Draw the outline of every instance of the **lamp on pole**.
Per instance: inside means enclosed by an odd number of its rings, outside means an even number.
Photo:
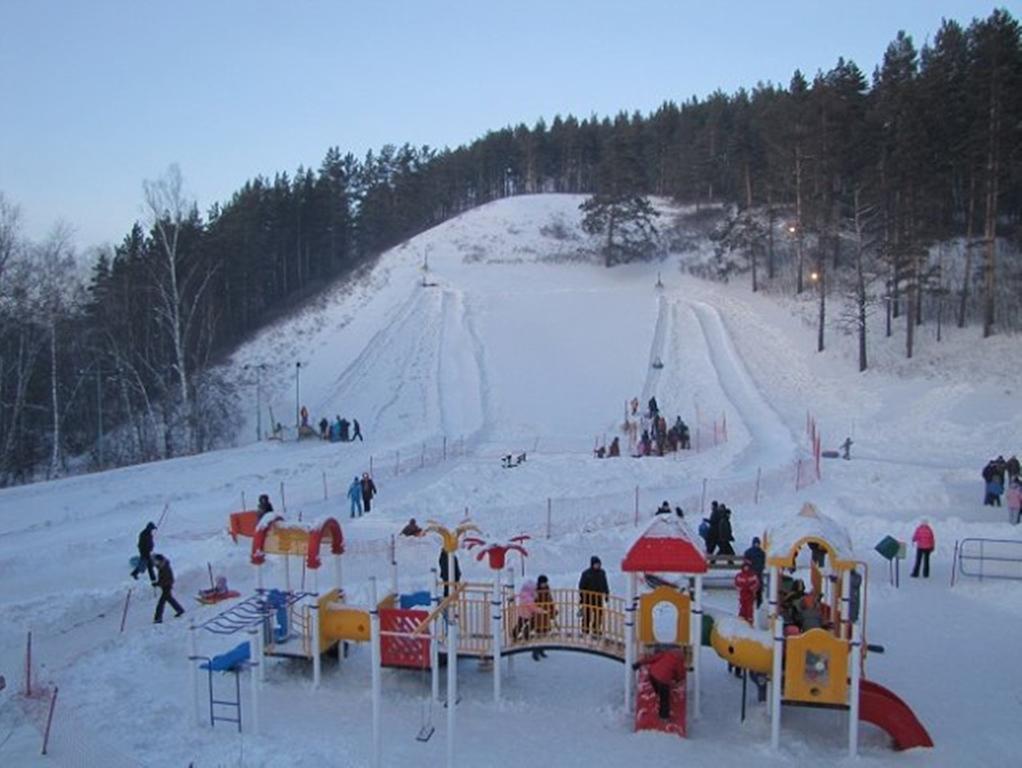
[[[256,378],[257,402],[257,441],[261,441],[262,437],[261,422],[261,373],[267,366],[263,363],[257,364],[246,364],[243,370],[254,370]]]
[[[296,430],[300,425],[300,373],[302,365],[300,361],[296,361]]]

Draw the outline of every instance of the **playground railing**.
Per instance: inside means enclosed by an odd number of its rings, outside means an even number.
[[[1022,580],[1022,540],[1012,540],[981,538],[967,538],[956,542],[952,572],[952,585],[954,584],[955,574],[977,578],[981,581],[985,579]]]

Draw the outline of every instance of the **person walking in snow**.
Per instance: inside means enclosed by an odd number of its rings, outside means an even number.
[[[578,586],[580,593],[582,628],[583,635],[598,636],[602,634],[603,622],[603,607],[605,599],[609,594],[609,585],[599,557],[591,556],[590,567],[581,574]]]
[[[154,618],[154,623],[162,623],[164,608],[168,602],[175,611],[175,617],[180,617],[185,611],[173,596],[172,591],[175,579],[169,559],[158,553],[153,557],[157,570],[157,578],[153,582],[153,586],[157,586],[161,591],[156,607]]]
[[[671,692],[674,686],[684,680],[687,670],[687,662],[683,651],[678,648],[668,648],[636,662],[632,665],[633,671],[647,665],[650,682],[658,697],[659,703],[659,717],[663,720],[669,720],[671,716]]]
[[[1009,483],[1005,498],[1009,513],[1009,522],[1014,525],[1018,525],[1022,514],[1022,482],[1018,477],[1014,477]]]
[[[356,438],[360,441],[364,442],[363,436],[360,427],[358,420],[353,418],[352,423],[353,432],[351,436],[351,441],[354,441]]]
[[[319,423],[319,427],[320,435],[321,439],[327,440],[329,437],[329,422],[324,416]]]
[[[362,483],[359,477],[355,476],[347,491],[347,495],[350,501],[350,518],[361,517],[363,513],[362,498]]]
[[[919,575],[920,567],[922,564],[923,577],[928,579],[929,575],[930,556],[935,547],[935,537],[933,531],[925,519],[916,529],[911,540],[916,544],[916,555],[915,564],[910,577],[917,578]]]
[[[137,543],[138,553],[138,562],[131,573],[132,578],[137,580],[139,575],[143,570],[147,571],[151,582],[156,580],[156,576],[151,558],[154,547],[153,531],[157,529],[156,524],[150,521],[143,530],[139,533]]]
[[[377,493],[377,489],[373,481],[368,472],[364,472],[361,479],[362,500],[365,513],[369,513],[371,509],[371,500]]]
[[[722,511],[718,525],[717,540],[718,553],[724,555],[734,555],[735,553],[732,544],[734,538],[730,519],[731,513],[730,509],[722,505]]]
[[[711,513],[708,519],[707,531],[705,536],[703,537],[706,544],[706,551],[708,555],[714,554],[719,538],[719,526],[722,515],[721,506],[716,499],[711,502]]]

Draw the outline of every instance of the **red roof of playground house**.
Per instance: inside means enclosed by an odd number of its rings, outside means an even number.
[[[696,544],[684,523],[675,518],[660,517],[654,520],[647,529],[632,545],[622,562],[621,569],[625,572],[661,572],[702,574],[708,571],[706,559],[701,547]]]

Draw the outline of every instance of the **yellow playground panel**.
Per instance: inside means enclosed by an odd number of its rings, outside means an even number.
[[[658,642],[654,630],[654,610],[663,603],[673,606],[676,610],[676,625],[673,639],[665,639],[661,641],[681,645],[690,644],[690,620],[691,598],[687,592],[681,592],[674,587],[661,585],[639,597],[637,638],[642,645],[650,645]]]
[[[787,639],[783,694],[785,701],[835,705],[848,705],[848,669],[849,643],[836,637],[826,630],[817,628]]]
[[[343,603],[343,591],[334,588],[322,596],[317,600],[316,607],[319,614],[319,628],[320,650],[326,650],[338,641],[363,642],[370,642],[370,612],[367,608],[350,606]],[[379,602],[378,609],[390,609],[396,605],[396,596],[390,593]]]
[[[268,554],[306,556],[308,552],[309,538],[309,531],[307,527],[276,525],[268,530],[263,550]]]

